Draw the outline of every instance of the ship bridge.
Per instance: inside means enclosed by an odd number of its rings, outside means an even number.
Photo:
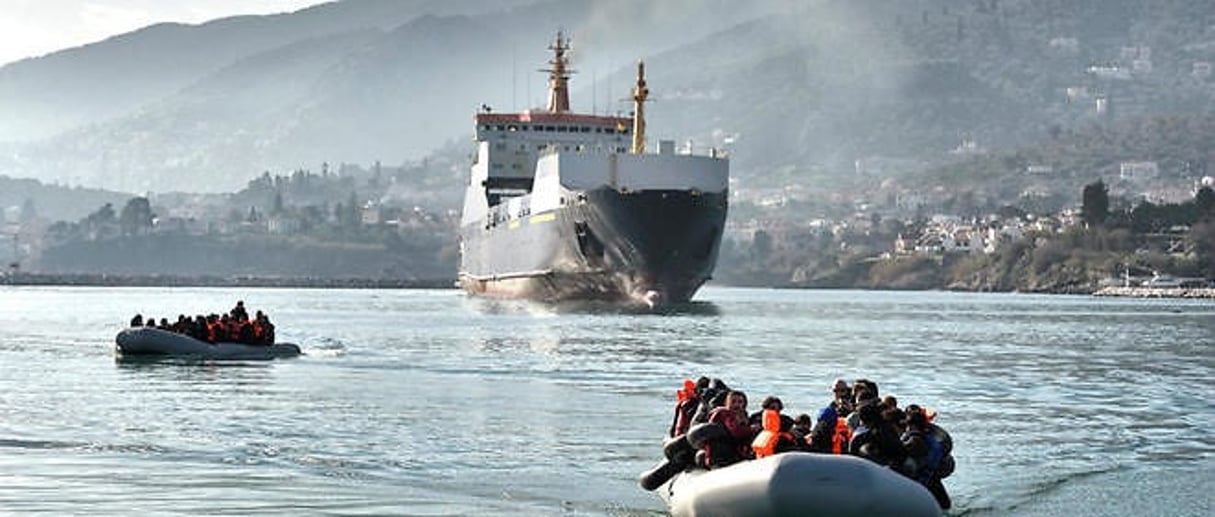
[[[632,123],[631,118],[567,113],[534,112],[505,114],[480,113],[476,117],[476,138],[479,143],[476,166],[485,166],[485,185],[491,206],[502,197],[529,193],[538,158],[547,152],[592,153],[597,154],[628,153]]]

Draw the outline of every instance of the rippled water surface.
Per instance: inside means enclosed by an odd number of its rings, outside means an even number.
[[[1210,514],[1215,484],[1215,303],[1208,301],[1104,299],[1066,296],[705,289],[691,305],[655,314],[596,306],[556,307],[468,298],[456,291],[43,288],[0,287],[0,512],[103,515],[170,514],[646,515],[663,513],[659,498],[638,488],[636,477],[657,460],[681,379],[702,374],[720,377],[757,400],[770,393],[783,397],[788,412],[812,414],[829,399],[828,384],[836,376],[874,378],[886,394],[936,408],[956,441],[957,472],[947,482],[958,514],[1034,515]],[[281,340],[299,343],[307,354],[299,359],[221,364],[116,362],[112,337],[135,312],[162,317],[227,310],[238,299],[272,314]]]

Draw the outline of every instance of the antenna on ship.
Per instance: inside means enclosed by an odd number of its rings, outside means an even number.
[[[632,154],[644,154],[646,145],[645,132],[644,103],[648,100],[649,91],[644,78],[644,61],[638,60],[638,69],[637,82],[632,93],[632,98],[634,102],[634,112],[633,129]]]
[[[569,112],[569,103],[568,80],[574,71],[568,68],[568,59],[564,54],[569,50],[568,39],[564,38],[562,31],[558,31],[555,42],[547,48],[554,52],[554,58],[549,62],[551,68],[540,70],[549,73],[549,92],[548,111],[554,113]]]

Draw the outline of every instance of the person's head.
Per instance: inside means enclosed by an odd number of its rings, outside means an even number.
[[[761,403],[761,408],[765,410],[775,410],[778,412],[783,410],[783,402],[778,397],[772,396],[767,396]]]
[[[238,300],[236,304],[237,307],[243,308],[244,306],[243,300]]]
[[[880,422],[882,418],[881,412],[875,404],[861,406],[858,411],[861,423],[868,427],[872,428]]]
[[[898,405],[897,398],[892,395],[887,395],[882,397],[880,405],[885,409],[897,409]]]
[[[747,397],[745,393],[741,391],[729,391],[726,400],[726,407],[731,410],[736,411],[745,411],[747,404]]]
[[[907,412],[907,427],[911,429],[916,429],[921,430],[927,427],[928,419],[923,411]]]
[[[835,399],[846,400],[851,400],[851,388],[845,380],[841,378],[837,378],[832,384],[832,391]]]
[[[798,415],[794,420],[794,426],[800,428],[809,429],[812,425],[812,421],[811,417],[807,414],[802,413]]]
[[[884,408],[881,414],[884,421],[892,426],[897,430],[901,431],[905,426],[905,421],[906,417],[904,412],[897,408]]]
[[[871,397],[875,398],[880,395],[877,384],[875,382],[868,379],[859,379],[855,381],[854,386],[863,386],[863,389],[869,393]]]

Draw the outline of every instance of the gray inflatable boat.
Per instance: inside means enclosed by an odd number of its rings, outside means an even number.
[[[943,514],[931,493],[921,485],[887,468],[854,456],[793,452],[788,452],[712,470],[691,469],[677,474],[657,490],[675,517],[732,516],[875,516],[938,517]]]
[[[121,331],[116,337],[116,352],[119,357],[164,357],[221,360],[265,360],[297,356],[302,353],[297,345],[289,343],[278,343],[271,345],[253,345],[237,343],[209,343],[185,335],[150,327],[133,327]]]

